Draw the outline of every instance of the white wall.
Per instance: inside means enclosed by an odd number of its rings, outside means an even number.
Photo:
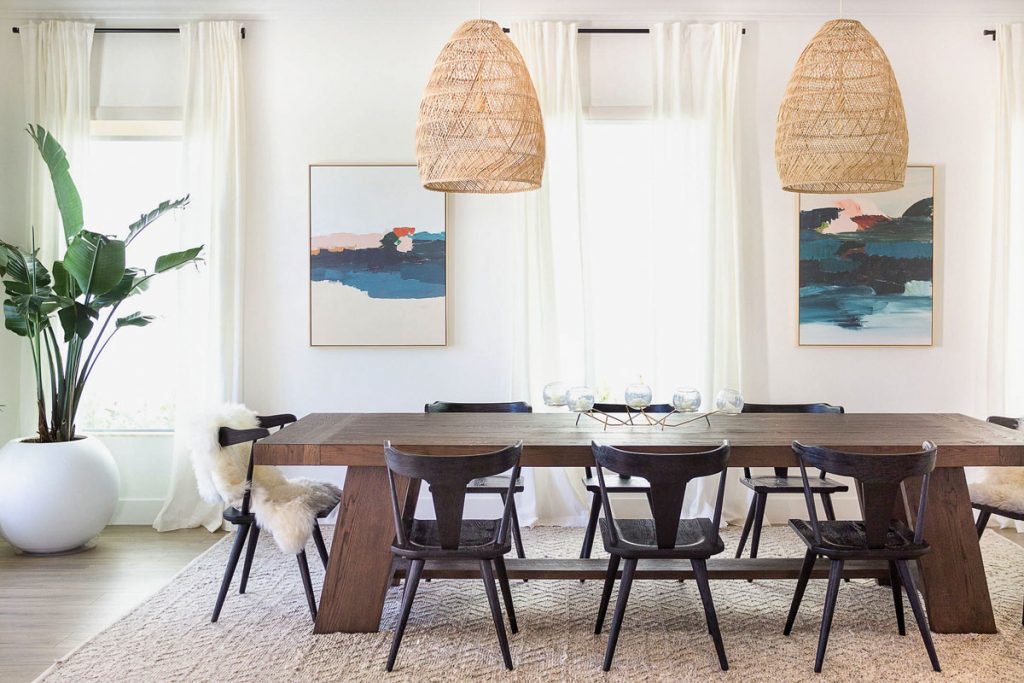
[[[516,227],[522,200],[513,196],[452,196],[449,205],[449,347],[437,349],[310,348],[308,344],[307,165],[311,163],[413,163],[416,114],[421,91],[438,50],[460,20],[476,14],[476,4],[447,1],[427,6],[415,3],[299,3],[247,22],[248,174],[245,336],[245,400],[260,411],[420,410],[430,400],[509,400],[512,351],[511,311],[518,274],[510,270],[508,235]],[[872,0],[849,4],[886,49],[899,79],[908,115],[911,163],[937,163],[936,346],[924,349],[801,348],[796,346],[797,226],[795,198],[779,189],[773,158],[774,122],[785,84],[799,52],[825,19],[823,4],[799,0],[775,3],[772,16],[756,1],[667,3],[576,0],[559,4],[558,15],[604,26],[636,26],[660,19],[732,19],[744,21],[744,208],[746,212],[744,394],[751,400],[776,402],[826,400],[856,411],[951,411],[987,415],[985,375],[990,214],[996,46],[980,32],[1002,20],[1024,18],[1021,5],[1003,1],[886,3]],[[647,38],[595,36],[582,41],[594,80],[585,86],[596,104],[645,104],[635,73],[647,65]],[[8,164],[8,151],[20,154],[16,97],[0,97],[0,201],[20,212],[19,165]],[[485,3],[485,10],[503,23],[525,16],[554,16],[549,4],[531,1]],[[17,65],[17,39],[0,33],[0,59]],[[4,95],[19,88],[16,68],[0,73]],[[10,340],[0,336],[4,373],[12,356]],[[11,210],[0,214],[0,230],[11,230]],[[5,378],[0,384],[0,403],[13,392]],[[150,21],[160,24],[160,9],[151,5]],[[0,433],[9,421],[0,413]]]

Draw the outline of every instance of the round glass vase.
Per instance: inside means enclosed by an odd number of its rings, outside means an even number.
[[[680,387],[674,391],[672,399],[672,404],[677,412],[686,413],[696,412],[701,407],[702,399],[700,392],[696,389],[691,387]]]
[[[715,405],[718,412],[727,415],[737,415],[741,413],[743,408],[744,402],[741,393],[737,390],[729,388],[724,388],[716,395]]]
[[[566,403],[570,411],[581,413],[592,410],[596,402],[594,389],[586,386],[577,386],[569,389],[566,393]]]
[[[567,405],[567,396],[568,386],[563,382],[551,382],[544,386],[542,393],[543,401],[545,405],[553,407],[563,407]]]
[[[642,410],[646,408],[651,404],[653,396],[651,387],[641,382],[628,385],[625,390],[624,395],[625,404],[630,408],[636,410]]]

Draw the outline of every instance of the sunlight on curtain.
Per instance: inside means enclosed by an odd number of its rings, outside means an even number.
[[[996,124],[992,251],[993,255],[989,351],[990,413],[1017,417],[1024,414],[1024,278],[1024,181],[1024,24],[1007,24],[997,27],[999,95]],[[1024,523],[1016,522],[1017,531],[1024,531]]]
[[[186,270],[178,274],[179,294],[177,347],[180,353],[176,408],[173,477],[168,497],[153,527],[161,531],[202,525],[211,530],[221,527],[221,507],[200,500],[190,460],[188,432],[196,415],[227,402],[241,401],[243,220],[244,108],[240,23],[231,21],[195,22],[181,26],[182,45],[185,52],[186,93],[184,105],[184,186],[192,195],[192,204],[182,215],[182,247],[204,243],[205,264],[198,273]]]

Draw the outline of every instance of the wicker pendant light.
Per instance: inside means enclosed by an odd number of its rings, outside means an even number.
[[[778,171],[784,191],[824,194],[853,192],[870,193],[903,187],[908,153],[908,132],[900,91],[888,59],[876,40],[859,21],[840,19],[825,23],[803,51],[794,68],[778,114],[775,153]]]
[[[545,142],[542,118],[536,92],[520,52],[496,22],[484,20],[471,20],[460,25],[438,56],[421,101],[416,132],[417,162],[423,186],[429,190],[466,193],[510,193],[537,189],[541,185],[545,156]]]

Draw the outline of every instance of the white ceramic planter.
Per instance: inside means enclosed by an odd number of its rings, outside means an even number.
[[[0,451],[0,535],[20,550],[32,553],[58,553],[75,549],[85,544],[100,532],[112,518],[117,503],[120,480],[116,463],[107,448],[95,437],[86,437],[72,442],[56,443],[33,443],[18,439],[8,442]]]

